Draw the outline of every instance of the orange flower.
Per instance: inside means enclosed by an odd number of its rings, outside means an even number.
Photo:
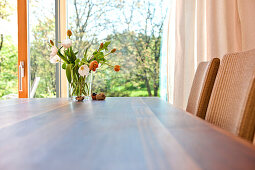
[[[96,71],[96,68],[98,68],[98,62],[95,60],[91,62],[89,66],[90,70]]]
[[[104,44],[102,42],[100,45],[100,49],[102,49]]]
[[[54,46],[54,42],[51,40],[50,39],[50,43],[53,47]]]
[[[120,71],[120,66],[119,65],[115,65],[114,68],[114,69],[116,72]]]
[[[114,49],[111,50],[111,53],[117,52],[116,51],[115,47]]]
[[[72,36],[72,34],[71,30],[67,30],[67,35],[70,39],[70,36]]]

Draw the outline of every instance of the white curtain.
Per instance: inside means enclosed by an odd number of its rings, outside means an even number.
[[[185,109],[195,71],[199,62],[207,61],[215,57],[222,58],[223,55],[229,52],[233,52],[247,50],[255,48],[255,0],[182,0],[172,0],[169,4],[169,17],[166,23],[166,28],[163,37],[161,68],[161,95],[163,99],[167,99],[171,103],[180,108]]]

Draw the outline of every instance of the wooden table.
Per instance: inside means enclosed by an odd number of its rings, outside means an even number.
[[[108,170],[141,170],[146,169],[150,170],[191,169],[255,169],[255,151],[254,146],[197,118],[166,103],[157,98],[107,98],[106,101],[94,101],[76,102],[66,99],[24,99],[5,101],[0,101],[0,170],[87,170],[91,169]]]

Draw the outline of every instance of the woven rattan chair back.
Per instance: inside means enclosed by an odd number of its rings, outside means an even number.
[[[220,64],[220,60],[217,58],[215,58],[208,62],[202,62],[198,65],[190,93],[187,106],[186,111],[191,113],[203,119],[205,119],[205,117],[209,101],[214,84],[215,80],[218,70]]]
[[[255,83],[254,79],[255,73],[255,50],[250,50],[250,51],[228,54],[223,57],[215,82],[211,97],[207,111],[206,116],[206,120],[234,134],[250,141],[252,141],[254,136],[255,126]]]

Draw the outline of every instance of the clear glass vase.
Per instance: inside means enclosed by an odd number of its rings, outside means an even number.
[[[77,101],[90,100],[91,98],[91,89],[92,85],[93,75],[92,70],[91,73],[87,76],[82,77],[82,76],[77,77],[76,81],[72,81],[72,83],[69,83],[69,96],[72,100]]]

